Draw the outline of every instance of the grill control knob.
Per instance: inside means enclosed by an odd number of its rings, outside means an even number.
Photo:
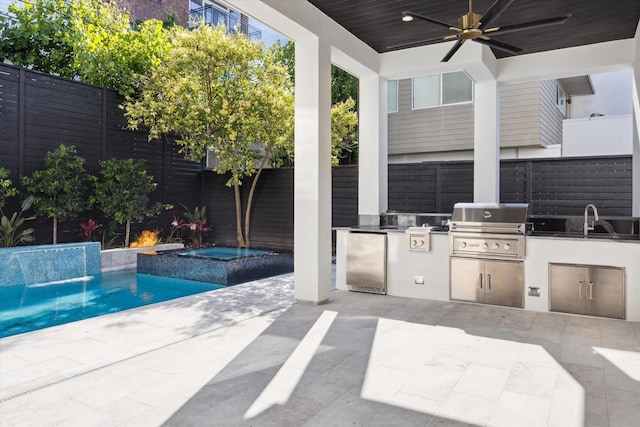
[[[510,248],[510,244],[506,243],[504,246],[505,251],[506,250],[509,250]]]
[[[499,245],[498,243],[494,243],[492,246],[493,249],[499,249]]]
[[[461,242],[461,245],[459,245],[463,248],[464,248],[468,245],[467,244],[466,242]]]
[[[487,243],[483,243],[482,246],[483,249],[487,249],[488,248],[488,244]]]

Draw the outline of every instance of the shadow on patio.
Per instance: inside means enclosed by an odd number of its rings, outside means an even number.
[[[460,426],[581,426],[585,425],[630,426],[640,417],[640,324],[613,320],[531,312],[492,306],[420,300],[334,291],[328,304],[320,306],[296,304],[281,315],[257,338],[178,410],[167,422],[169,426],[202,425],[231,426],[296,425],[341,426],[345,425]]]

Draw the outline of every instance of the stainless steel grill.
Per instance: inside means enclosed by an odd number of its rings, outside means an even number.
[[[453,214],[449,224],[450,252],[452,256],[460,256],[505,259],[524,259],[525,253],[525,246],[524,235],[528,228],[527,217],[528,204],[514,204],[458,203],[454,205]]]
[[[524,308],[524,269],[526,221],[528,204],[494,204],[458,203],[454,207],[449,229],[450,247],[450,299],[457,300]]]

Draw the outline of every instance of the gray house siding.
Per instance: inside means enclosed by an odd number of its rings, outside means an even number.
[[[398,112],[388,114],[388,155],[397,155],[472,150],[474,133],[474,104],[465,104],[423,109],[412,110],[411,93],[411,78],[398,81]],[[552,144],[560,144],[562,140],[562,114],[556,105],[556,80],[548,80],[501,86],[500,91],[500,140],[502,148],[537,147],[543,148]]]
[[[546,80],[541,82],[541,109],[540,132],[540,137],[541,143],[545,146],[552,144],[560,144],[562,141],[562,129],[564,116],[556,104],[557,90],[558,83],[554,80]]]
[[[389,114],[388,118],[389,140],[389,154],[406,154],[443,151],[466,150],[473,148],[474,118],[473,104],[469,104],[412,110],[411,89],[411,79],[398,81],[398,112]]]

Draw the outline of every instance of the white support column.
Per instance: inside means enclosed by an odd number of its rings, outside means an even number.
[[[474,202],[491,203],[498,203],[500,197],[499,186],[500,164],[499,158],[500,152],[499,129],[499,94],[497,81],[489,80],[475,83],[474,108]]]
[[[639,127],[640,125],[640,67],[636,66],[633,72],[634,77],[633,82],[633,138],[632,142],[633,146],[632,159],[632,217],[640,217],[640,137],[639,139],[640,131]]]
[[[331,290],[331,132],[330,108],[331,100],[331,76],[330,47],[322,38],[310,38],[295,41],[295,73],[296,77],[295,98],[295,146],[294,199],[294,255],[295,297],[298,301],[318,304],[328,301]]]
[[[369,225],[379,225],[379,213],[386,212],[388,204],[388,172],[387,165],[388,161],[387,138],[387,80],[378,76],[369,76],[359,78],[359,141],[358,160],[359,164],[358,173],[358,211],[360,224]]]

